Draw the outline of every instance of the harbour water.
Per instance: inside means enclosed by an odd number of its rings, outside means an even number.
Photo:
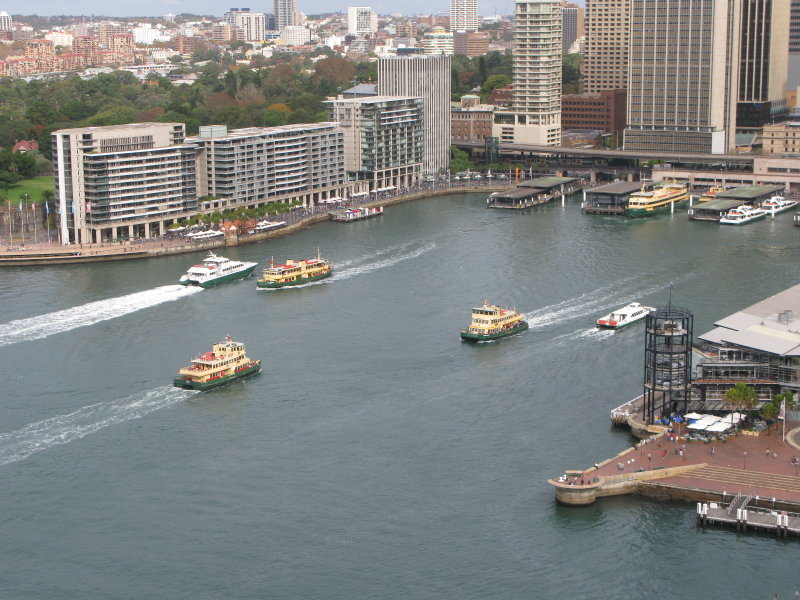
[[[665,595],[708,599],[791,597],[799,587],[797,542],[695,527],[693,506],[611,497],[586,508],[559,507],[545,480],[567,468],[583,468],[632,444],[627,433],[609,427],[608,411],[641,391],[643,332],[639,325],[614,333],[593,330],[594,319],[631,301],[663,306],[673,283],[673,302],[695,312],[695,334],[707,331],[715,320],[798,282],[799,233],[790,214],[738,228],[688,221],[684,213],[642,221],[582,215],[577,198],[520,212],[487,210],[481,195],[460,195],[392,206],[384,217],[346,226],[328,223],[266,243],[225,250],[226,257],[260,262],[322,254],[337,265],[333,278],[303,288],[256,292],[254,278],[206,290],[179,288],[177,278],[200,254],[130,262],[0,271],[0,355],[4,376],[0,420],[0,597],[12,599],[207,598],[509,598],[645,598]],[[262,375],[205,394],[169,387],[179,367],[228,333],[247,344],[248,355],[264,360]],[[527,312],[531,330],[500,342],[474,345],[458,341],[472,309],[486,299]]]

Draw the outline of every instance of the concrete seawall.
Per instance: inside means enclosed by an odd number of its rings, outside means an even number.
[[[46,250],[14,251],[0,252],[0,267],[44,266],[91,263],[150,258],[194,252],[261,242],[291,234],[319,223],[330,220],[331,216],[327,211],[306,217],[284,228],[257,234],[229,235],[221,240],[185,243],[162,243],[154,242],[142,244],[129,243],[106,245],[101,244],[89,246],[85,245],[77,249],[73,246],[60,246]],[[370,207],[387,206],[438,196],[471,193],[487,193],[508,189],[508,185],[425,190],[366,203],[360,206]]]

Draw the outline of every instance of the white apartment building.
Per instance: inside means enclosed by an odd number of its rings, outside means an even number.
[[[422,172],[424,146],[423,141],[423,105],[422,98],[385,96],[346,98],[340,97],[335,100],[328,101],[331,121],[337,122],[344,131],[344,145],[345,167],[350,179],[358,181],[361,185],[356,191],[367,191],[390,187],[407,187],[417,182]]]
[[[166,225],[197,210],[195,174],[196,146],[185,143],[185,126],[181,123],[139,123],[126,125],[58,130],[52,133],[58,232],[62,243],[91,243],[121,238],[148,237],[164,233]]]
[[[452,32],[446,31],[442,26],[435,26],[432,30],[425,33],[422,40],[422,45],[424,54],[429,55],[452,55],[454,51],[454,37]]]
[[[223,15],[223,20],[233,26],[237,27],[242,33],[242,40],[249,42],[260,42],[265,40],[266,20],[265,13],[251,12],[249,8],[232,8]]]
[[[513,86],[512,111],[496,111],[492,135],[499,138],[500,142],[558,146],[561,142],[562,2],[558,0],[517,0],[514,30],[514,49],[512,63]]]
[[[353,35],[367,36],[378,32],[377,14],[372,11],[371,7],[348,7],[347,12],[348,30],[348,34]]]
[[[280,42],[286,46],[301,46],[311,42],[311,31],[306,27],[299,25],[292,25],[282,28],[280,35]]]
[[[624,133],[624,150],[711,153],[733,153],[735,149],[736,106],[739,93],[741,10],[741,0],[671,0],[668,11],[664,3],[651,0],[631,0],[627,126]]]
[[[454,32],[457,31],[477,31],[479,27],[478,8],[478,4],[477,0],[451,0],[450,5],[450,30]]]
[[[341,195],[346,182],[343,147],[344,133],[336,123],[317,123],[261,128],[257,127],[229,130],[224,125],[202,126],[198,136],[186,139],[198,147],[197,191],[201,197],[209,197],[201,200],[201,210],[214,210],[242,206],[255,206],[275,201],[301,201],[309,206],[319,200]]]
[[[451,72],[451,57],[439,55],[425,56],[407,56],[380,57],[378,61],[378,91],[380,95],[421,97],[423,101],[423,168],[426,173],[435,173],[448,168],[450,159],[451,128],[450,124]]]
[[[5,11],[0,11],[0,31],[13,31],[13,20],[11,16]]]
[[[70,33],[59,31],[50,31],[42,37],[52,42],[54,47],[60,46],[64,48],[73,46],[74,36]]]

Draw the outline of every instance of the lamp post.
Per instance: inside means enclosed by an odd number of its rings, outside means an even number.
[[[651,470],[651,463],[652,457],[651,453],[648,453],[648,470]]]
[[[746,464],[747,450],[743,451],[743,467],[745,471],[746,469]]]

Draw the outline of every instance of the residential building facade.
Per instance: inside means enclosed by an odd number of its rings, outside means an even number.
[[[339,98],[328,102],[331,121],[336,121],[344,131],[344,148],[345,166],[350,180],[364,181],[365,189],[357,191],[368,191],[391,187],[408,187],[419,181],[422,172],[424,147],[423,138],[423,114],[422,99],[417,97],[372,96],[356,98]]]
[[[624,149],[636,151],[672,151],[706,153],[735,152],[736,103],[739,96],[739,57],[741,22],[741,0],[631,0],[631,14],[627,125],[624,136]]]
[[[427,173],[434,173],[448,168],[450,155],[450,108],[451,86],[451,57],[439,55],[424,56],[418,55],[382,57],[378,59],[378,91],[381,95],[421,97],[423,101],[423,170]]]
[[[348,7],[347,11],[348,19],[348,34],[366,36],[377,33],[377,15],[372,11],[371,7]]]
[[[295,0],[274,0],[273,7],[273,12],[275,20],[275,29],[279,31],[283,30],[286,26],[292,26],[297,24],[296,19],[296,4]]]
[[[454,32],[459,31],[477,31],[479,27],[478,8],[478,0],[450,0],[450,30]]]
[[[453,33],[447,31],[442,27],[437,26],[424,34],[422,41],[423,52],[427,55],[453,55]]]
[[[52,139],[57,213],[57,227],[61,243],[91,243],[120,238],[148,237],[165,232],[165,224],[197,209],[195,166],[196,146],[185,143],[185,126],[181,123],[139,123],[116,126],[66,129],[53,132]]]
[[[513,83],[512,112],[496,112],[492,137],[498,137],[501,142],[556,146],[561,143],[561,111],[562,21],[561,2],[557,0],[517,0],[514,29],[514,47],[512,67]]]
[[[338,195],[345,183],[343,132],[335,123],[317,123],[261,128],[257,127],[229,130],[224,125],[202,126],[198,136],[186,139],[198,148],[197,193],[202,197],[200,209],[213,210],[242,206],[248,207],[289,198],[311,204],[330,195]]]
[[[585,45],[583,59],[581,65],[581,93],[595,93],[603,91],[628,88],[628,68],[630,13],[631,0],[587,0],[585,14]]]

